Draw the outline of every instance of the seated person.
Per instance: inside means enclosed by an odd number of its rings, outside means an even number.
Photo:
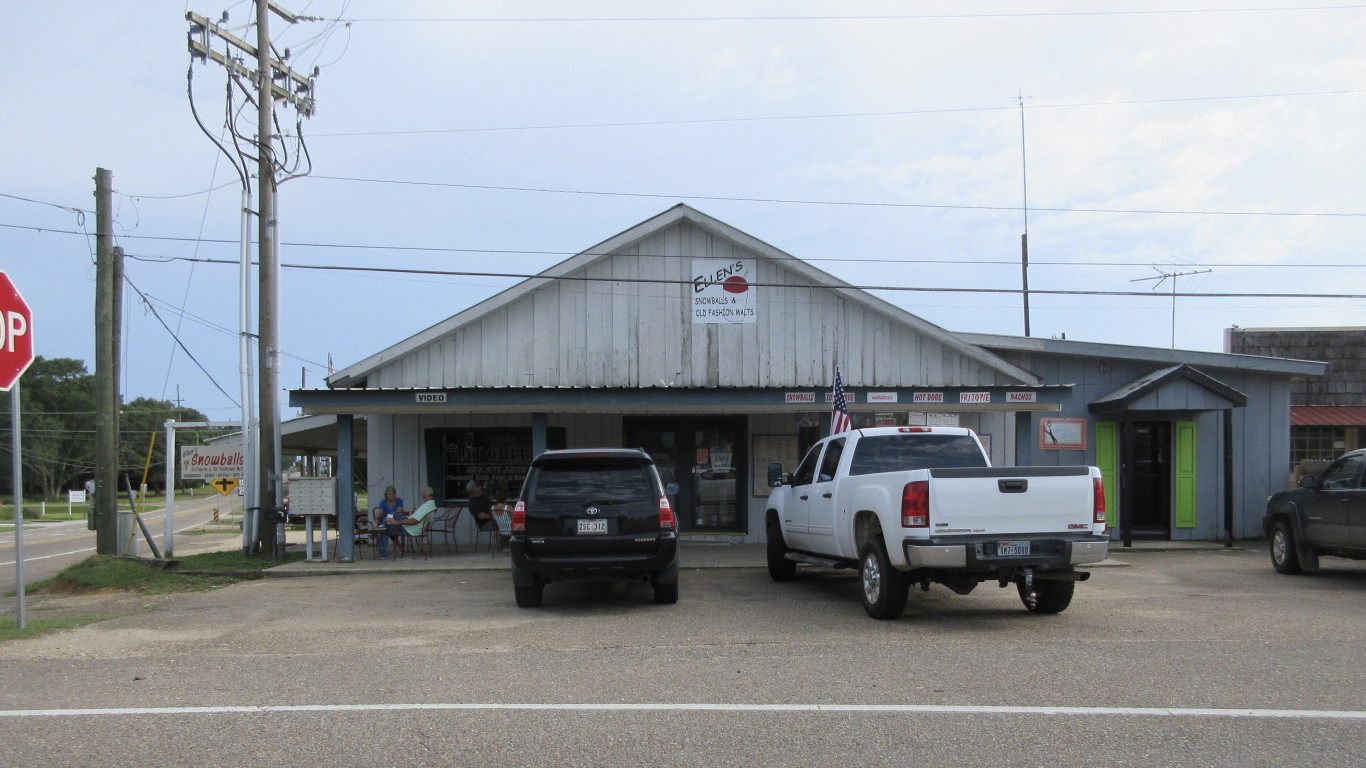
[[[403,500],[397,496],[395,487],[391,485],[385,487],[383,500],[373,510],[372,524],[377,527],[383,526],[386,532],[381,535],[377,548],[377,557],[386,559],[389,555],[389,541],[397,535],[398,523],[395,521],[400,521],[406,517]]]
[[[467,483],[466,487],[468,494],[468,509],[473,517],[475,523],[479,530],[486,530],[495,525],[492,516],[493,501],[483,493],[482,483],[477,480],[472,480]]]
[[[491,512],[497,526],[502,533],[510,530],[512,506],[508,503],[507,495],[505,491],[500,490],[495,497]]]
[[[423,487],[420,492],[423,501],[417,509],[412,512],[410,516],[404,518],[405,524],[401,527],[405,534],[411,536],[418,536],[421,532],[424,519],[433,513],[437,507],[433,499],[434,491],[429,487]]]
[[[508,504],[506,492],[501,490],[497,495],[492,511],[492,515],[497,529],[496,548],[500,550],[505,549],[511,540],[512,520],[512,505]]]

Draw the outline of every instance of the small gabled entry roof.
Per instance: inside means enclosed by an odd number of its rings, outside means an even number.
[[[1185,364],[1154,371],[1090,403],[1088,407],[1093,414],[1135,410],[1144,411],[1167,410],[1224,410],[1247,405],[1247,395]]]

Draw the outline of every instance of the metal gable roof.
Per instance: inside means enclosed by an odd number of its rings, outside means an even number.
[[[679,204],[434,325],[333,374],[327,378],[328,387],[342,388],[358,386],[374,371],[428,344],[433,343],[492,312],[519,300],[552,280],[567,276],[680,222],[686,221],[712,234],[726,239],[809,279],[814,284],[889,317],[968,359],[1026,385],[1038,385],[1042,381],[1031,373],[962,338],[853,286],[779,249],[683,203]]]

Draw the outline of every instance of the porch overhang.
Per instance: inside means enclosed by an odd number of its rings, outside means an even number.
[[[1098,414],[1128,412],[1161,411],[1199,411],[1228,410],[1247,406],[1247,395],[1190,366],[1184,364],[1154,371],[1088,404],[1089,411]]]
[[[289,390],[289,406],[302,409],[306,415],[337,414],[365,415],[386,414],[538,412],[543,413],[722,414],[794,413],[829,410],[826,388],[688,388],[655,386],[640,388],[356,388]],[[1069,385],[956,387],[860,388],[846,390],[850,412],[883,412],[1058,411],[1073,387]]]

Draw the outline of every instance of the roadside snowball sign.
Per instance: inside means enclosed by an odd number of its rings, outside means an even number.
[[[0,270],[0,392],[8,392],[33,362],[34,353],[31,310],[7,274]]]
[[[245,464],[241,445],[228,445],[190,446],[181,446],[180,479],[214,480],[222,478],[242,479]]]

